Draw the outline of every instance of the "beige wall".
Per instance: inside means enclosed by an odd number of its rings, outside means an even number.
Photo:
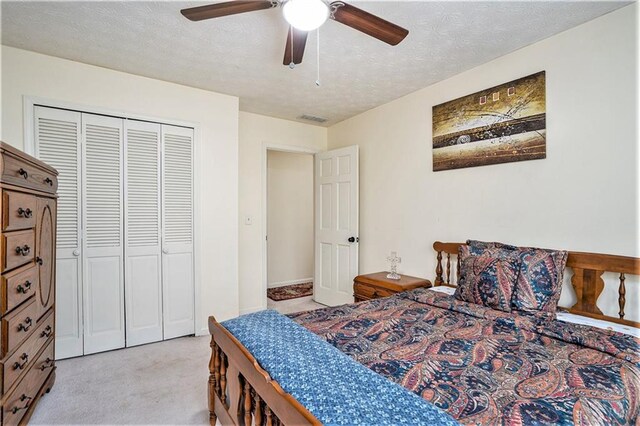
[[[196,185],[200,186],[200,206],[196,208],[201,218],[197,228],[199,244],[196,248],[200,271],[196,270],[196,277],[201,283],[200,305],[195,308],[200,312],[197,330],[206,334],[206,318],[213,313],[220,321],[238,315],[238,265],[237,261],[238,243],[237,223],[238,195],[238,103],[237,98],[47,56],[3,46],[2,51],[2,141],[23,149],[23,96],[32,96],[113,110],[126,114],[136,114],[171,120],[180,120],[199,123],[199,149],[195,163]]]
[[[266,174],[266,146],[274,146],[300,148],[319,151],[325,150],[327,143],[327,132],[326,128],[248,113],[240,111],[239,144],[239,276],[240,311],[244,313],[265,308],[266,296],[263,287],[264,276],[266,269],[263,263],[263,251],[266,233],[266,223],[261,223],[266,208],[263,196]],[[252,217],[252,225],[244,225],[246,216]]]
[[[463,241],[468,238],[504,241],[519,244],[638,256],[638,197],[637,72],[636,3],[548,39],[522,49],[333,126],[329,130],[329,149],[355,144],[360,145],[360,273],[387,269],[386,255],[394,249],[402,258],[401,273],[433,278],[435,265],[432,241]],[[547,119],[547,159],[439,172],[432,172],[431,133],[431,106],[546,69]],[[609,286],[600,306],[609,314],[617,314],[616,288]],[[638,320],[638,291],[628,293],[631,318]],[[571,304],[575,296],[567,284],[560,303]]]
[[[267,160],[267,233],[268,287],[273,287],[302,282],[313,280],[314,260],[314,157],[309,154],[301,154],[269,150]]]

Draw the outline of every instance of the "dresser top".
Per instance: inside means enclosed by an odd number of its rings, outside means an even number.
[[[22,159],[22,160],[47,171],[53,174],[58,175],[58,173],[56,169],[43,162],[28,154],[4,142],[0,141],[0,152],[9,154],[10,155]]]

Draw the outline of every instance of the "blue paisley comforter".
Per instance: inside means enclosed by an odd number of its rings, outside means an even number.
[[[452,296],[423,289],[418,289],[387,298],[289,315],[296,321],[363,365],[433,403],[464,424],[499,425],[640,425],[640,340],[620,333],[556,321],[546,317],[498,311],[456,300]]]
[[[324,424],[343,425],[383,425],[400,424],[423,425],[458,425],[456,421],[438,408],[411,392],[366,368],[288,318],[274,311],[263,311],[226,321],[222,323],[252,354],[260,364],[281,387],[295,398]]]

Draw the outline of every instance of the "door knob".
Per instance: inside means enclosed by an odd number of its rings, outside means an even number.
[[[169,250],[165,249],[162,249],[162,253],[165,254],[169,254]]]
[[[80,255],[80,251],[76,249],[77,250],[73,250],[72,254],[75,256],[79,256]]]
[[[358,238],[351,236],[353,237],[349,237],[348,239],[348,242],[353,243],[360,239],[356,239]]]

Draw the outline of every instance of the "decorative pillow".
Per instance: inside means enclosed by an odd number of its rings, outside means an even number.
[[[564,272],[568,255],[568,251],[551,250],[523,247],[519,249],[520,259],[520,269],[512,300],[512,309],[524,311],[542,311],[555,313],[560,296]]]
[[[512,301],[512,309],[524,311],[538,311],[555,313],[560,296],[564,271],[568,255],[567,251],[551,250],[528,247],[518,247],[498,242],[486,242],[474,240],[467,240],[471,253],[476,254],[491,252],[495,254],[497,250],[518,251],[520,259],[520,266]]]
[[[484,251],[488,249],[518,250],[518,247],[498,242],[487,242],[476,240],[467,240],[466,243],[470,248],[472,254],[480,254]]]
[[[459,281],[454,297],[459,300],[486,306],[495,309],[511,313],[511,302],[513,290],[518,275],[519,263],[518,252],[498,249],[490,249],[478,254],[472,254],[470,246],[462,245],[459,250],[459,256],[461,264]]]

